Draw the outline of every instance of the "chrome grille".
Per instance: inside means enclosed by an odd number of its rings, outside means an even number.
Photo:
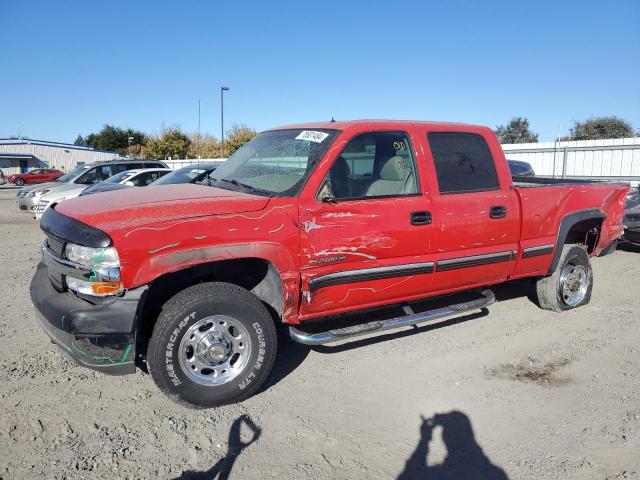
[[[48,202],[45,200],[40,200],[37,205],[36,209],[36,213],[39,215],[43,214],[46,209]]]
[[[47,235],[47,244],[52,253],[62,259],[63,255],[65,245],[64,241],[63,241],[52,236]]]
[[[55,271],[50,268],[49,267],[48,275],[50,280],[52,284],[56,289],[60,291],[64,291],[65,290],[65,286],[64,277],[60,272]]]

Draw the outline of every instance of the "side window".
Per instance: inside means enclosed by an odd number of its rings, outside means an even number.
[[[493,159],[486,142],[482,136],[473,133],[441,132],[430,132],[427,137],[435,166],[440,194],[461,193],[494,190],[499,188],[498,178]]]
[[[107,165],[99,167],[98,168],[97,181],[100,182],[110,177],[115,173],[113,170],[111,165]]]
[[[114,175],[125,171],[128,169],[126,164],[115,164],[113,165],[112,166],[112,170]]]
[[[85,184],[90,185],[88,184],[93,184],[97,182],[97,171],[99,167],[95,167],[95,168],[90,169],[84,174],[79,178],[77,179],[75,183]]]
[[[143,180],[141,183],[142,186],[146,186],[150,184],[162,176],[166,172],[159,172],[155,171],[157,172],[147,172]]]
[[[415,164],[408,137],[405,133],[387,132],[373,132],[359,135],[351,140],[335,161],[326,178],[319,196],[330,196],[336,199],[350,199],[372,197],[409,195],[418,193]]]

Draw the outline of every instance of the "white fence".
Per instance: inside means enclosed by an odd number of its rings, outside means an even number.
[[[598,179],[630,182],[635,185],[640,182],[640,137],[631,138],[596,140],[518,144],[508,144],[502,145],[507,159],[526,161],[531,164],[537,175],[559,178],[573,178]]]
[[[212,159],[191,159],[169,160],[163,160],[164,163],[170,168],[175,170],[187,166],[196,165],[199,163],[222,162],[226,160],[226,158],[214,158]]]

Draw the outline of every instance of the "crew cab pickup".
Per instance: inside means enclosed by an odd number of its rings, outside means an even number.
[[[106,373],[126,374],[145,364],[158,387],[175,401],[200,408],[243,400],[257,391],[269,375],[277,350],[276,325],[287,324],[292,340],[314,346],[481,309],[495,301],[490,285],[528,276],[536,281],[539,307],[559,312],[588,304],[593,286],[590,257],[611,252],[623,231],[622,221],[627,185],[512,177],[500,145],[490,128],[465,124],[366,120],[361,121],[313,123],[281,127],[260,133],[216,170],[205,184],[165,185],[100,194],[70,200],[48,209],[41,220],[43,261],[38,265],[30,289],[38,318],[51,339],[80,364]],[[469,299],[447,300],[451,292],[468,292]],[[437,307],[421,300],[439,295]],[[385,306],[385,316],[373,310]]]

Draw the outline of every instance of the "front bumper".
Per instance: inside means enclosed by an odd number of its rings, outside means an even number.
[[[35,212],[38,197],[18,197],[16,200],[19,209],[24,212],[34,214]]]
[[[70,357],[80,365],[109,374],[118,375],[135,373],[135,337],[138,309],[147,286],[127,291],[123,295],[98,299],[99,303],[93,304],[78,297],[72,292],[60,292],[55,289],[49,279],[47,265],[41,262],[38,266],[30,285],[30,293],[37,317],[42,327],[51,339],[55,343]]]

